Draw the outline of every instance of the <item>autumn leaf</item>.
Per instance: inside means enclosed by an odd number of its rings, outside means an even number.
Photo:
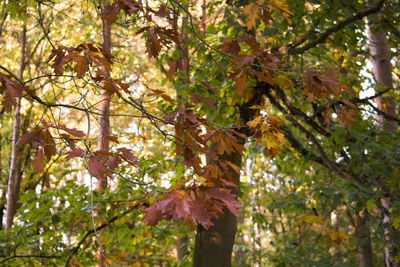
[[[44,166],[44,154],[42,149],[39,149],[39,150],[36,156],[32,161],[33,170],[35,174],[39,174],[43,170]]]
[[[82,78],[89,69],[89,63],[86,58],[85,56],[75,56],[73,59],[76,63],[74,70],[77,74],[78,79],[79,78]]]
[[[52,156],[56,155],[57,151],[56,150],[56,145],[54,140],[52,136],[48,130],[44,130],[42,133],[43,146],[45,154],[48,159],[51,159]]]
[[[102,20],[103,18],[106,22],[106,23],[110,25],[115,22],[118,16],[120,9],[119,4],[117,3],[111,3],[104,7],[104,8],[102,11]]]
[[[233,87],[239,97],[243,97],[242,96],[244,92],[246,88],[247,90],[247,83],[246,85],[247,79],[247,75],[244,73],[243,73],[237,77],[235,83],[234,87]]]
[[[132,150],[124,147],[120,148],[117,149],[117,150],[122,153],[122,157],[126,160],[129,161],[133,161],[137,162],[140,160],[134,155]]]
[[[272,9],[278,12],[290,23],[291,23],[290,19],[289,18],[294,15],[289,9],[289,7],[286,2],[286,0],[268,0],[268,3]]]
[[[81,138],[85,137],[86,134],[83,132],[79,130],[75,129],[68,128],[64,125],[60,124],[61,125],[55,125],[51,127],[62,130],[76,137]]]
[[[74,148],[67,152],[65,153],[67,154],[66,159],[67,160],[77,157],[83,158],[85,154],[85,151],[77,147],[74,147]]]
[[[97,178],[100,179],[104,179],[104,175],[106,172],[107,171],[102,162],[93,158],[90,158],[88,161],[88,169],[91,174],[92,175]]]
[[[249,31],[256,27],[256,20],[260,17],[260,13],[259,8],[256,3],[253,2],[245,6],[242,10],[243,12],[246,16],[246,26],[248,31]]]

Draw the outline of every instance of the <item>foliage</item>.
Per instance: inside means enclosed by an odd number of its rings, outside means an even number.
[[[397,1],[330,1],[256,0],[240,5],[242,1],[204,1],[204,7],[193,1],[157,1],[118,0],[114,1],[6,1],[2,3],[0,35],[2,63],[0,73],[1,115],[0,148],[2,211],[5,206],[10,128],[16,97],[23,97],[23,134],[19,137],[21,171],[23,179],[15,227],[1,233],[0,263],[11,265],[73,265],[90,266],[96,264],[95,253],[101,244],[106,245],[105,255],[109,263],[136,266],[190,265],[190,255],[178,262],[172,250],[177,236],[193,238],[191,231],[197,223],[207,230],[228,211],[242,218],[236,241],[234,262],[238,266],[357,266],[357,247],[370,241],[376,263],[382,262],[382,248],[390,247],[391,257],[400,258],[398,243],[389,243],[390,238],[396,240],[399,226],[399,171],[400,155],[396,147],[399,140],[398,118],[375,106],[374,100],[386,97],[398,104],[397,78],[394,88],[376,87],[375,92],[366,95],[373,82],[368,72],[367,21],[389,32],[394,56],[398,53]],[[110,114],[112,129],[107,138],[112,144],[109,150],[96,150],[96,138],[99,132],[99,94],[104,89],[111,99]],[[18,64],[17,54],[9,52],[19,45],[19,28],[23,23],[28,29],[27,61],[23,80],[15,75]],[[112,28],[112,54],[100,41],[101,27]],[[107,190],[93,190],[93,181],[105,178],[111,182]],[[228,158],[238,154],[248,162],[246,170]],[[367,227],[369,238],[360,238],[361,227]],[[384,214],[391,218],[389,222],[382,222]],[[390,201],[390,208],[385,207],[382,201]],[[382,126],[382,117],[391,124]],[[367,224],[361,218],[369,213]],[[242,174],[241,183],[234,178]]]

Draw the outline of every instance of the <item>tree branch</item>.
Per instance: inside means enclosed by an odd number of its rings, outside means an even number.
[[[287,46],[287,51],[289,55],[302,54],[308,50],[322,43],[331,35],[341,30],[346,27],[346,26],[364,18],[370,15],[377,13],[382,9],[384,2],[384,0],[380,0],[376,6],[367,10],[357,13],[353,16],[346,19],[337,23],[338,24],[334,26],[329,28],[321,35],[318,38],[311,42],[299,48],[295,48],[295,46],[291,45]],[[298,43],[300,42],[295,42]]]

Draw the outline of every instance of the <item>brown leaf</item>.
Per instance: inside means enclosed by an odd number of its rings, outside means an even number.
[[[48,130],[44,130],[46,131],[42,132],[43,144],[44,151],[47,158],[49,159],[57,153],[54,139],[53,138]]]
[[[244,73],[243,73],[237,77],[235,83],[234,87],[233,87],[239,97],[241,97],[243,94],[245,89],[247,89],[247,85],[246,83],[247,79],[247,75]]]
[[[106,172],[107,171],[102,162],[93,158],[90,158],[88,161],[88,169],[91,174],[92,175],[97,178],[99,179],[103,179]]]
[[[158,9],[155,14],[160,17],[163,17],[168,18],[171,13],[171,11],[166,5],[162,4]]]
[[[109,135],[105,137],[107,137],[107,139],[109,139],[111,141],[119,144],[118,137],[116,136]]]
[[[149,58],[153,57],[156,58],[158,57],[160,50],[161,52],[161,47],[160,42],[157,36],[157,32],[155,28],[149,28],[148,31],[148,42],[147,51]]]
[[[115,156],[109,157],[109,158],[106,163],[106,167],[107,167],[112,170],[116,169],[121,162],[122,164],[122,162],[121,158],[117,155]]]
[[[89,63],[86,58],[85,56],[75,56],[73,59],[76,63],[74,70],[77,74],[78,79],[79,78],[82,78],[89,69]]]
[[[35,174],[38,174],[43,170],[44,166],[44,154],[42,149],[39,149],[39,150],[36,156],[32,161],[33,170]]]
[[[76,137],[82,138],[85,137],[85,133],[81,131],[76,129],[72,129],[68,128],[64,125],[60,124],[60,125],[51,126],[54,128],[66,131],[68,133]]]
[[[2,102],[3,107],[6,112],[11,112],[13,107],[14,106],[16,105],[16,101],[14,97],[8,92],[6,92]]]
[[[115,22],[118,16],[120,9],[118,3],[111,3],[104,7],[104,8],[102,11],[102,17],[106,22],[106,23],[110,25]]]
[[[231,54],[232,56],[236,57],[240,51],[240,47],[237,41],[238,40],[235,40],[230,38],[223,40],[223,44],[221,44],[218,48],[222,50],[225,53]]]

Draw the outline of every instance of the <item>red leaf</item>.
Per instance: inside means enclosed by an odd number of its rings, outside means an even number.
[[[189,218],[191,214],[191,209],[193,205],[192,201],[189,195],[185,193],[183,197],[181,199],[178,195],[176,201],[176,206],[175,210],[177,218],[177,219],[182,218],[185,220],[189,219]]]
[[[222,43],[218,48],[222,50],[225,53],[231,54],[232,56],[236,57],[240,51],[240,46],[239,46],[237,41],[233,39],[229,38],[223,41],[223,45]]]
[[[132,150],[124,147],[122,148],[118,148],[117,150],[122,153],[122,157],[126,160],[131,161],[138,161],[138,158],[133,154]]]
[[[210,189],[209,189],[205,192],[206,196],[206,201],[207,201],[211,202],[212,198],[223,202],[226,206],[234,215],[239,216],[243,216],[243,214],[238,210],[236,209],[242,206],[243,205],[236,200],[236,196],[232,193],[231,194],[231,190],[223,188],[212,188]]]
[[[106,172],[107,171],[102,162],[99,161],[93,158],[90,158],[88,161],[88,168],[90,173],[95,177],[99,179],[103,179]]]
[[[35,128],[35,129],[21,136],[20,139],[18,143],[21,145],[25,145],[29,143],[30,143],[32,147],[36,148],[43,143],[43,141],[41,135],[41,129],[37,128]]]
[[[162,214],[160,210],[158,209],[157,205],[154,205],[157,203],[153,203],[151,206],[145,209],[144,210],[146,214],[145,215],[141,220],[142,221],[146,221],[149,225],[154,226],[162,219]]]
[[[194,207],[192,211],[192,215],[193,219],[199,223],[208,231],[209,227],[214,225],[211,220],[214,219],[218,218],[217,214],[215,212],[211,212],[207,210],[206,206],[198,200],[197,199],[194,203]]]
[[[85,151],[77,147],[74,148],[70,151],[67,152],[66,160],[68,160],[72,158],[78,157],[83,158],[85,155]]]
[[[11,96],[16,97],[21,97],[24,90],[24,88],[19,82],[13,81],[6,75],[2,73],[0,73],[0,81],[3,85],[2,88],[4,88],[8,91]]]
[[[72,129],[68,128],[64,125],[58,125],[54,126],[51,127],[58,129],[63,130],[76,137],[82,138],[85,137],[85,133],[81,131],[76,129]]]

